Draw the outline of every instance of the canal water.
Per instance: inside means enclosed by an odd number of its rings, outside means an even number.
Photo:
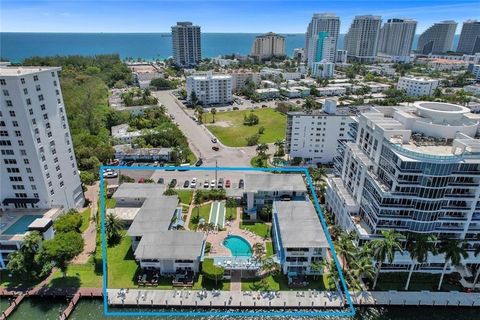
[[[376,308],[363,308],[359,310],[356,319],[369,320],[406,320],[410,319],[419,320],[471,320],[480,319],[480,308],[434,307],[436,308],[424,307],[380,307]],[[24,299],[24,300],[18,308],[11,316],[8,320],[28,320],[33,319],[52,320],[56,320],[67,304],[65,299],[48,300],[37,298]],[[102,300],[95,299],[81,299],[70,318],[72,320],[110,320],[108,319],[123,320],[153,319],[190,320],[205,320],[213,318],[186,317],[104,317]],[[138,311],[138,309],[116,308],[111,311]],[[0,302],[1,306],[0,310],[6,309],[7,300],[3,299]],[[143,311],[155,311],[152,309],[140,309]],[[217,317],[216,319],[228,319],[228,317]],[[243,320],[248,318],[237,318]],[[331,317],[327,319],[335,319]]]

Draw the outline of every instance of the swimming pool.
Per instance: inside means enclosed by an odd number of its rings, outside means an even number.
[[[12,235],[17,234],[22,234],[26,232],[24,231],[27,231],[29,225],[35,220],[42,217],[41,215],[25,215],[21,217],[16,221],[7,229],[2,233],[5,234]]]
[[[230,250],[233,256],[252,256],[252,249],[248,241],[243,238],[239,236],[234,235],[230,235],[224,240],[223,245],[226,247]]]

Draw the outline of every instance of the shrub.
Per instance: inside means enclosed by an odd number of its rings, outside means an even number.
[[[259,135],[257,134],[255,134],[251,136],[246,138],[247,144],[247,146],[253,146],[257,144],[258,144],[259,139]]]
[[[60,216],[54,223],[54,227],[56,232],[59,233],[63,233],[72,232],[70,231],[80,232],[80,228],[82,224],[82,217],[78,212],[74,211],[69,211],[69,212],[65,214]]]
[[[259,123],[259,119],[257,115],[253,113],[253,111],[247,115],[244,115],[244,120],[243,124],[249,126],[257,125]]]
[[[261,126],[260,128],[259,126],[258,133],[259,134],[263,134],[265,130],[265,127]]]

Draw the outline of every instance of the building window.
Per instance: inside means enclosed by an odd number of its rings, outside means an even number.
[[[41,106],[41,110],[44,111],[45,109],[45,104],[42,104]]]
[[[9,113],[11,117],[15,117],[16,115],[14,111],[9,111]]]
[[[44,99],[43,95],[39,95],[38,98],[39,101],[43,101]]]
[[[33,76],[34,81],[38,81],[38,76],[36,75]]]
[[[4,89],[3,92],[4,96],[9,96],[9,91]]]
[[[23,91],[26,96],[28,93],[28,89],[26,88],[24,88]]]
[[[6,85],[6,81],[4,79],[0,79],[0,85]]]
[[[40,85],[36,85],[36,91],[40,91],[41,89]]]

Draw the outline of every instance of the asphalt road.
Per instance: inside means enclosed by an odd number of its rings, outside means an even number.
[[[190,148],[196,155],[204,160],[203,166],[216,166],[214,165],[223,166],[250,167],[250,159],[256,155],[255,147],[244,147],[240,148],[226,147],[219,142],[215,144],[210,140],[214,137],[203,125],[198,125],[183,108],[181,102],[169,91],[157,91],[151,93],[158,98],[159,102],[165,106],[169,114],[174,116],[174,120],[185,135],[189,142]],[[216,144],[220,148],[218,152],[211,149]],[[239,137],[240,140],[245,137]]]

